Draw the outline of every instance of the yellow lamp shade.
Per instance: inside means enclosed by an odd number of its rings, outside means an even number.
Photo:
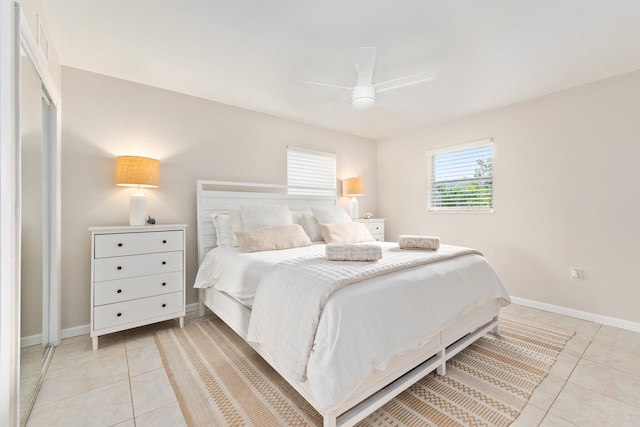
[[[136,156],[118,156],[116,159],[116,185],[121,186],[148,187],[159,187],[159,160]]]
[[[343,187],[343,196],[359,196],[364,195],[364,180],[361,178],[349,178],[342,181]]]

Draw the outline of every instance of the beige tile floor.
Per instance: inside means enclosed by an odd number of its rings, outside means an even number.
[[[131,426],[178,427],[186,424],[164,369],[152,333],[159,328],[178,327],[175,320],[145,327],[101,337],[99,350],[92,352],[90,337],[84,336],[64,340],[55,352],[41,390],[28,423],[28,427],[75,426]],[[504,308],[504,314],[538,323],[576,331],[576,335],[569,341],[549,375],[538,388],[513,426],[640,426],[640,334],[603,325],[515,305]],[[187,317],[187,322],[201,320],[192,315]]]

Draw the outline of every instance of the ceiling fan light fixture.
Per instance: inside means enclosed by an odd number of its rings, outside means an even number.
[[[331,84],[302,81],[299,82],[309,86],[329,88],[333,90],[347,91],[351,91],[351,97],[352,106],[355,110],[364,111],[373,108],[376,104],[376,94],[383,93],[393,90],[402,88],[431,80],[436,77],[435,71],[426,71],[394,79],[373,84],[373,76],[375,67],[376,55],[376,48],[370,47],[361,47],[358,52],[358,61],[356,66],[357,74],[357,83],[355,87],[340,86]],[[350,98],[343,98],[346,101]]]
[[[375,99],[364,97],[365,98],[360,98],[354,99],[353,98],[352,105],[356,110],[364,111],[372,108],[375,104]]]
[[[352,106],[356,109],[362,111],[370,109],[375,106],[375,89],[371,86],[357,86],[353,89],[352,100]]]

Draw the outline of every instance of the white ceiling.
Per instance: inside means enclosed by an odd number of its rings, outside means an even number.
[[[487,110],[604,78],[640,69],[640,0],[314,0],[41,0],[48,30],[63,65],[116,77],[370,138],[379,139],[421,126]],[[374,46],[378,52],[374,82],[387,80],[430,69],[437,70],[438,79],[384,94],[387,101],[396,105],[396,111],[382,110],[354,111],[348,102],[336,108],[344,94],[299,85],[298,79],[353,87],[356,77],[355,64],[359,47]]]

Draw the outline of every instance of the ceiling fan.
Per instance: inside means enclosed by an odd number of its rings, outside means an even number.
[[[376,105],[376,95],[385,92],[432,80],[437,76],[434,70],[426,71],[382,82],[373,83],[373,78],[376,56],[376,48],[372,47],[360,47],[358,55],[358,61],[356,66],[357,74],[357,82],[355,87],[348,87],[322,83],[303,81],[298,82],[305,85],[351,91],[350,99],[353,107],[358,110],[366,110],[370,109]]]

